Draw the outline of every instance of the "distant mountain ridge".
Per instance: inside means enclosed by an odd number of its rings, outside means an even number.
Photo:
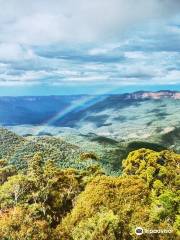
[[[49,125],[63,127],[80,128],[88,126],[90,127],[90,131],[96,128],[101,128],[102,132],[113,131],[117,129],[117,125],[126,121],[137,118],[136,113],[138,111],[142,112],[144,107],[150,105],[145,113],[140,113],[143,117],[148,114],[150,115],[154,114],[157,120],[160,121],[164,118],[170,116],[171,112],[169,112],[173,105],[177,112],[177,106],[180,99],[180,91],[166,91],[151,92],[141,91],[132,93],[97,95],[78,95],[56,96],[38,96],[0,97],[0,125],[3,126],[30,125]],[[159,100],[164,101],[164,108],[163,105]],[[135,115],[131,114],[133,110]],[[165,103],[166,100],[170,102]],[[113,129],[109,129],[113,126]]]
[[[154,99],[167,98],[180,99],[180,91],[162,90],[158,91],[138,91],[130,93],[114,94],[106,94],[103,96],[118,96],[122,98],[123,99],[146,99],[144,98]],[[71,94],[73,95],[58,95],[40,96],[0,96],[0,100],[7,101],[14,101],[20,99],[26,100],[31,102],[36,101],[44,100],[49,99],[58,100],[64,98],[64,97],[68,99],[69,100],[75,100],[78,98],[82,98],[86,96],[102,96],[100,95],[83,94],[75,95]]]
[[[141,91],[127,94],[126,97],[126,99],[158,99],[165,98],[180,99],[180,92],[176,91],[171,91],[165,90],[163,91],[153,92],[145,91]]]

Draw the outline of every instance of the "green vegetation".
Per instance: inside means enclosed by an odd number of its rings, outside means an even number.
[[[77,146],[66,142],[60,138],[50,137],[51,136],[41,137],[20,137],[12,132],[5,129],[0,129],[0,158],[6,158],[9,164],[14,165],[19,170],[26,170],[28,166],[28,163],[37,152],[41,152],[44,162],[50,159],[56,162],[57,165],[62,168],[66,168],[70,167],[78,169],[85,169],[91,164],[91,160],[97,161],[97,156],[90,151],[84,151]],[[87,159],[90,161],[78,161],[83,154],[91,154],[92,158]]]
[[[1,130],[0,140],[2,141],[0,147],[1,154],[0,167],[0,240],[7,240],[111,240],[132,240],[140,238],[135,233],[135,229],[138,225],[145,229],[167,229],[172,231],[171,234],[143,234],[140,239],[165,240],[168,239],[176,240],[180,234],[180,220],[179,209],[180,195],[178,189],[180,181],[178,173],[178,168],[180,160],[180,155],[168,150],[164,150],[159,152],[145,148],[141,148],[130,152],[124,160],[119,155],[119,169],[123,173],[118,176],[108,175],[103,168],[102,159],[93,152],[84,152],[76,146],[65,142],[61,139],[50,137],[37,137],[21,138],[6,130]]]

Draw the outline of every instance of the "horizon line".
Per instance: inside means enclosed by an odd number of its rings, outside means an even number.
[[[154,91],[146,90],[133,91],[131,92],[132,91],[121,93],[108,93],[102,94],[104,93],[94,94],[83,93],[77,94],[79,93],[75,94],[57,94],[41,95],[12,95],[14,96],[10,95],[0,95],[0,98],[5,97],[15,98],[16,97],[52,97],[69,96],[102,96],[119,95],[131,94],[138,93],[154,93],[165,92],[176,93],[180,93],[180,90],[167,90],[169,89],[165,90],[163,89],[161,90]]]

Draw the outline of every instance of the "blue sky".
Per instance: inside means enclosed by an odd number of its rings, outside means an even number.
[[[26,0],[22,1],[14,0],[0,1],[1,8],[0,13],[0,95],[36,95],[81,94],[85,93],[90,94],[117,93],[141,90],[159,90],[163,89],[180,90],[180,0],[174,0],[102,0],[63,0]]]

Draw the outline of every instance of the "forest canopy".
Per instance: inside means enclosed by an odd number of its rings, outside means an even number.
[[[64,168],[58,165],[54,159],[47,159],[40,150],[34,153],[32,157],[28,157],[27,163],[27,167],[23,170],[7,159],[3,157],[0,161],[0,239],[5,240],[73,240],[82,239],[80,240],[139,239],[135,232],[135,228],[140,226],[144,229],[168,229],[172,234],[143,234],[141,239],[176,239],[180,233],[179,200],[180,195],[178,189],[179,182],[178,167],[180,159],[180,155],[168,150],[158,152],[148,149],[143,148],[130,152],[127,157],[122,161],[122,173],[118,176],[107,175],[104,171],[96,156],[91,153],[81,153],[80,157],[80,161],[91,162],[84,168],[77,169],[72,167]],[[91,158],[98,160],[94,162]],[[22,139],[14,139],[20,141]]]

